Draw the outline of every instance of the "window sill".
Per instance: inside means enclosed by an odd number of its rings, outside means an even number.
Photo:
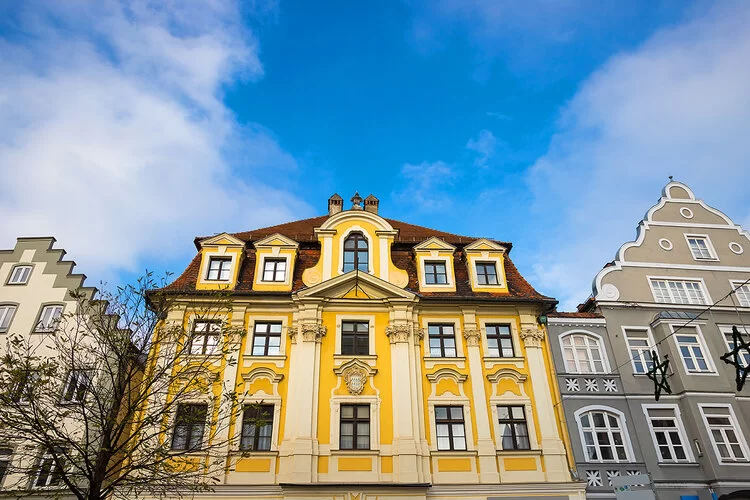
[[[206,360],[211,362],[220,361],[223,356],[219,353],[212,354],[186,354],[185,359],[189,362],[199,361]]]
[[[261,361],[275,361],[279,360],[283,361],[287,359],[287,356],[282,354],[276,355],[259,355],[245,354],[242,359],[246,359]]]
[[[663,467],[699,467],[701,463],[697,462],[658,462],[658,466]]]
[[[331,456],[356,456],[377,455],[380,453],[380,449],[369,449],[365,450],[359,449],[333,449],[329,451]]]
[[[529,456],[542,456],[542,449],[514,450],[507,450],[501,449],[503,450],[497,450],[496,453],[499,456],[510,456],[514,455]]]
[[[477,456],[478,454],[476,450],[430,450],[431,456],[450,457],[458,457]]]
[[[258,451],[250,450],[242,450],[236,449],[230,451],[230,454],[239,458],[264,457],[277,457],[279,454],[278,450],[256,450]]]
[[[491,369],[498,365],[508,364],[513,365],[517,368],[523,368],[525,360],[525,358],[521,357],[484,357],[483,360],[485,368]]]
[[[723,466],[750,466],[750,461],[719,461],[719,464]]]
[[[195,450],[176,450],[170,449],[167,454],[171,456],[178,456],[201,457],[205,457],[209,451],[203,449]]]
[[[465,357],[434,357],[426,356],[422,359],[424,360],[425,368],[430,369],[438,365],[454,365],[461,369],[465,368]]]
[[[373,366],[377,360],[377,355],[368,354],[366,355],[360,355],[338,354],[334,354],[334,362],[336,367],[342,364],[355,359],[363,361]]]

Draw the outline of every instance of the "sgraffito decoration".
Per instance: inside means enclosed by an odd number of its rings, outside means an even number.
[[[746,365],[746,360],[750,359],[750,343],[745,342],[738,328],[733,325],[732,332],[732,339],[734,348],[720,357],[726,363],[735,367],[736,379],[736,386],[738,391],[741,391],[744,385],[750,369],[750,365]]]
[[[646,373],[647,377],[654,382],[654,390],[655,400],[659,402],[662,390],[669,394],[673,393],[668,382],[668,372],[669,362],[668,355],[665,354],[665,359],[661,363],[655,350],[651,351],[652,368]]]

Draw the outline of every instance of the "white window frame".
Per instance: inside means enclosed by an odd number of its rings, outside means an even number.
[[[718,376],[716,367],[700,326],[696,324],[685,325],[681,324],[669,323],[671,334],[677,353],[682,363],[682,367],[687,375],[708,376]],[[678,340],[678,336],[685,335],[694,335],[683,330],[683,327],[690,328],[695,328],[695,334],[704,359],[706,362],[708,369],[704,371],[690,371],[688,368],[680,348],[680,344]]]
[[[683,423],[680,410],[678,404],[643,404],[642,407],[651,435],[658,463],[695,463],[695,459],[689,439]],[[661,455],[660,448],[656,435],[656,429],[653,427],[649,413],[651,409],[656,410],[672,410],[676,428],[683,448],[685,452],[686,458],[682,460],[675,459],[667,460],[663,459]],[[672,445],[669,450],[672,450]]]
[[[5,333],[9,331],[18,308],[18,304],[12,303],[0,303],[0,333]]]
[[[690,234],[684,233],[684,238],[694,260],[699,261],[718,261],[719,259],[710,238],[707,234]],[[703,257],[697,256],[693,248],[690,243],[689,239],[703,240],[705,243],[707,252],[709,253],[709,257]]]
[[[291,271],[290,268],[290,259],[288,255],[264,255],[261,260],[260,273],[260,283],[272,285],[286,285],[290,284]],[[274,261],[285,261],[284,280],[265,280],[265,268],[266,264],[269,260]]]
[[[725,341],[728,350],[730,351],[734,349],[734,345],[732,343],[733,327],[734,325],[717,325]],[[748,327],[742,326],[737,327],[743,337],[747,342],[750,337],[750,332]],[[746,366],[750,366],[750,355],[743,351],[743,359],[745,360]]]
[[[460,454],[474,451],[476,448],[474,442],[473,432],[471,422],[470,402],[468,398],[449,395],[447,397],[443,396],[432,397],[428,398],[428,414],[431,433],[430,448],[431,452],[435,453]],[[437,429],[435,415],[435,406],[455,406],[463,408],[464,424],[464,433],[466,441],[466,450],[439,450],[437,446]]]
[[[281,362],[286,356],[286,346],[288,335],[288,316],[260,315],[251,315],[247,318],[248,332],[248,339],[244,355],[249,359],[258,360],[263,359],[275,360]],[[253,348],[255,329],[255,323],[278,323],[280,322],[282,326],[281,339],[279,350],[279,355],[275,355],[261,356],[252,354]],[[281,365],[276,366],[281,367]]]
[[[611,372],[603,336],[587,330],[577,329],[575,330],[570,330],[565,332],[558,337],[563,358],[563,362],[566,372],[572,374],[606,374]],[[598,344],[602,360],[603,369],[602,373],[597,371],[583,372],[580,369],[580,364],[577,358],[574,359],[575,367],[575,371],[571,371],[565,354],[566,346],[563,344],[565,339],[575,335],[581,335],[594,338]],[[590,350],[587,345],[587,352],[590,356]]]
[[[190,323],[190,328],[188,337],[190,344],[187,350],[187,356],[213,356],[221,354],[222,350],[222,344],[224,332],[225,318],[218,317],[210,318],[211,319],[202,318],[196,315]],[[217,338],[217,342],[212,348],[210,352],[203,353],[199,352],[193,352],[193,346],[194,338],[198,336],[203,337],[208,337],[207,333],[213,331],[202,332],[197,335],[195,329],[196,323],[205,323],[218,325]]]
[[[172,450],[174,435],[176,428],[178,408],[182,405],[205,405],[207,409],[206,415],[206,419],[204,423],[201,439],[201,444],[200,448],[193,450],[177,450],[181,452],[194,453],[204,452],[207,444],[207,439],[210,435],[211,427],[213,423],[213,406],[208,397],[204,398],[189,398],[183,401],[180,401],[175,407],[174,415],[171,415],[168,430],[168,437],[169,449]],[[235,424],[235,428],[240,427]],[[237,441],[238,444],[239,437]]]
[[[501,257],[497,256],[491,256],[487,253],[482,252],[482,255],[472,255],[468,256],[469,268],[471,275],[473,289],[481,289],[486,288],[490,289],[499,288],[506,288],[506,281],[503,279],[504,275],[503,261]],[[479,284],[476,265],[478,263],[494,263],[498,284]]]
[[[351,314],[338,314],[335,316],[336,324],[335,347],[334,356],[341,356],[347,358],[366,358],[369,356],[375,356],[375,315]],[[368,322],[368,333],[369,355],[350,355],[341,353],[342,322]]]
[[[647,276],[648,283],[655,303],[662,304],[698,305],[708,305],[713,303],[703,278],[676,277],[670,276]],[[677,282],[689,282],[698,283],[705,301],[700,303],[688,302],[687,303],[674,301],[674,297],[668,285],[667,286],[668,294],[671,300],[670,302],[662,302],[657,299],[656,291],[654,287],[654,281]]]
[[[92,372],[90,369],[74,369],[69,371],[60,399],[63,404],[70,403],[79,403],[85,401],[86,397],[90,390],[93,381]],[[78,399],[77,395],[81,383],[81,377],[85,377],[85,390],[82,398]],[[71,398],[67,398],[66,395],[71,387],[71,385],[75,385],[72,389],[73,393]],[[74,384],[74,378],[77,374],[78,376]]]
[[[458,325],[461,323],[447,318],[443,320],[434,320],[427,322],[424,328],[425,356],[432,359],[453,360],[464,357],[463,350],[461,346],[462,344]],[[454,335],[454,342],[456,354],[455,356],[433,356],[431,350],[429,339],[430,338],[429,331],[430,325],[441,326],[452,326]]]
[[[232,451],[241,451],[247,454],[261,454],[274,453],[278,452],[278,442],[282,399],[277,396],[262,395],[264,397],[254,396],[249,396],[241,399],[239,402],[243,411],[238,415],[236,424],[234,427],[234,438],[231,447]],[[242,429],[244,422],[244,407],[259,404],[273,406],[272,419],[272,430],[270,450],[241,450],[241,444]]]
[[[519,360],[523,361],[524,359],[521,355],[521,342],[517,325],[517,318],[509,316],[503,317],[499,316],[495,317],[485,316],[480,319],[479,322],[481,337],[481,345],[484,358],[491,360],[500,360],[504,362]],[[491,356],[489,351],[486,334],[487,329],[487,325],[496,325],[503,324],[510,325],[511,334],[514,353],[514,357],[497,357]]]
[[[750,283],[745,284],[741,286],[747,280],[730,280],[730,285],[735,292],[735,295],[741,307],[750,307]]]
[[[33,265],[29,264],[17,264],[12,267],[8,276],[7,285],[24,285],[28,284],[31,275],[33,271]],[[20,270],[26,270],[26,273],[21,272],[21,276],[15,276]]]
[[[38,470],[33,477],[32,489],[44,489],[56,487],[63,481],[61,480],[55,484],[51,484],[50,481],[54,474],[56,473],[58,466],[55,462],[52,453],[48,450],[44,450],[40,457],[38,458],[37,463]],[[48,459],[53,461],[49,471],[45,484],[41,485],[37,484],[41,475],[43,462]]]
[[[222,284],[224,285],[232,283],[235,273],[236,266],[238,265],[238,253],[234,252],[229,252],[226,247],[220,247],[219,251],[204,251],[203,253],[199,281],[200,284],[206,284],[211,285]],[[222,258],[230,260],[229,275],[229,279],[225,280],[214,280],[208,279],[210,268],[210,263],[212,258]]]
[[[647,363],[651,361],[650,351],[656,351],[657,355],[659,355],[658,347],[656,344],[651,328],[640,326],[622,326],[621,328],[626,345],[628,354],[629,355],[634,376],[645,375],[648,370]],[[630,344],[630,339],[628,335],[629,331],[645,332],[648,345],[645,351],[641,351],[641,359],[646,370],[647,371],[641,372],[637,371],[636,366],[636,361],[632,353],[632,348]],[[642,359],[644,355],[649,356],[645,359]]]
[[[230,282],[232,278],[233,266],[233,258],[226,256],[217,256],[209,256],[206,268],[205,280],[208,282]],[[212,266],[213,262],[223,263],[227,263],[226,271],[227,275],[226,279],[221,277],[223,271],[225,270],[223,265],[219,265],[217,278],[211,278]]]
[[[733,408],[731,404],[723,403],[699,403],[698,405],[704,425],[718,462],[723,465],[737,465],[746,466],[750,465],[750,449],[748,449],[748,445],[740,426]],[[745,456],[744,461],[731,461],[722,458],[719,452],[718,446],[714,439],[713,434],[707,420],[708,416],[714,416],[729,417],[733,429],[738,439],[741,448]],[[711,414],[706,412],[707,408],[728,408],[728,415],[720,414]]]
[[[600,405],[590,405],[577,409],[574,414],[579,432],[580,440],[586,463],[602,463],[606,464],[615,463],[631,463],[635,461],[635,456],[627,427],[627,422],[623,412],[611,407]],[[604,459],[593,460],[589,458],[584,431],[581,422],[581,416],[585,413],[593,411],[608,413],[617,416],[620,425],[626,457],[626,460],[602,460]]]
[[[435,256],[435,257],[424,255],[419,255],[418,259],[420,274],[420,284],[421,288],[454,288],[455,286],[453,275],[454,274],[452,266],[450,266],[449,259],[454,258],[451,256]],[[435,263],[442,262],[446,270],[446,283],[442,284],[428,284],[426,281],[426,268],[425,264],[428,262]]]
[[[33,330],[36,333],[48,333],[54,331],[55,328],[61,317],[64,312],[64,304],[53,303],[51,304],[44,304],[42,305]],[[47,325],[42,323],[42,322],[46,309],[59,308],[59,312],[51,315]]]

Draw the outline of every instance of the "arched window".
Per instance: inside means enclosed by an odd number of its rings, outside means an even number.
[[[626,442],[626,432],[620,415],[603,409],[594,409],[577,414],[577,418],[582,439],[582,444],[588,462],[625,462],[632,461],[629,455],[629,446]]]
[[[344,243],[344,248],[343,271],[348,272],[357,269],[360,271],[369,272],[368,263],[368,241],[361,232],[352,232],[346,239]]]
[[[576,333],[570,334],[562,338],[562,345],[566,369],[567,373],[605,373],[605,363],[599,338],[583,333]]]

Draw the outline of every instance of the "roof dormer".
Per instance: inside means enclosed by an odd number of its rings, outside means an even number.
[[[468,267],[472,290],[476,292],[508,292],[504,263],[506,248],[502,245],[487,239],[479,239],[464,247],[464,252],[466,256],[466,262]]]
[[[414,247],[419,283],[419,290],[430,292],[455,292],[454,254],[456,247],[436,237],[431,237]]]
[[[221,234],[199,241],[201,257],[201,263],[196,288],[200,290],[231,289],[236,286],[238,274],[244,254],[245,242],[227,233]]]
[[[254,243],[256,255],[253,289],[260,291],[275,291],[280,292],[291,291],[293,271],[298,252],[299,244],[295,241],[280,234],[276,233]]]

